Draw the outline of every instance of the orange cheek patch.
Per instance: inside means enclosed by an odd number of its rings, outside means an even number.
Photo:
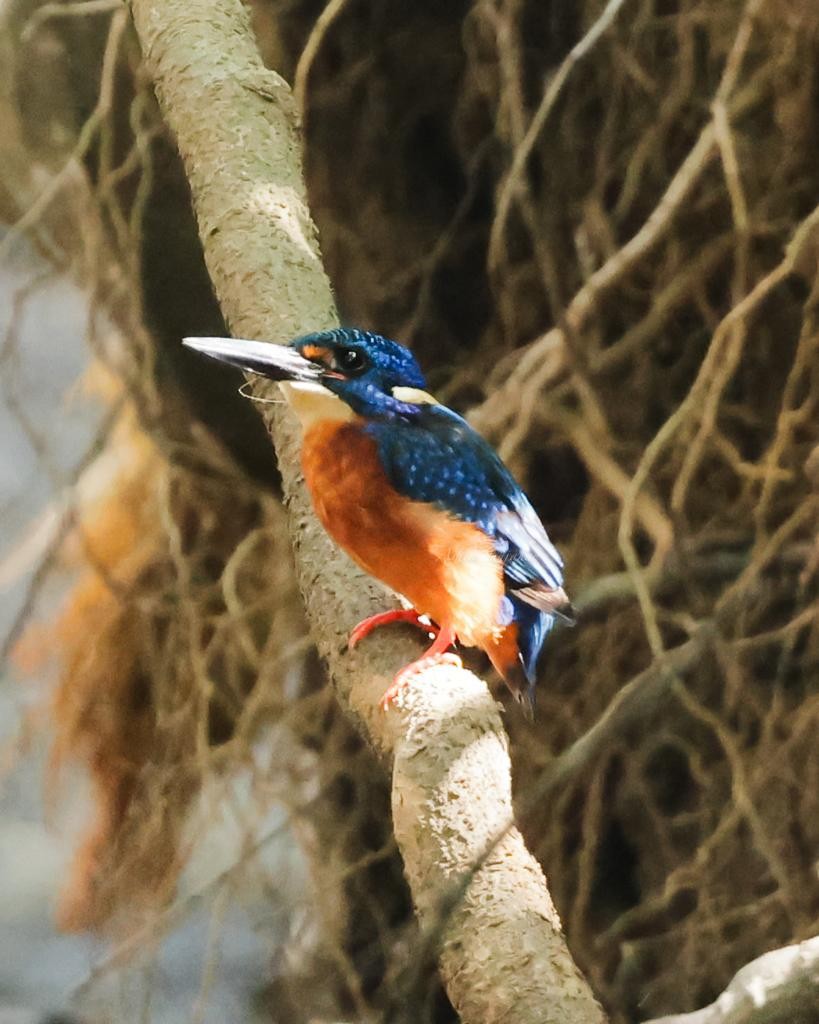
[[[330,350],[324,347],[315,345],[305,345],[302,350],[304,357],[314,362],[319,362],[330,363],[332,356]]]

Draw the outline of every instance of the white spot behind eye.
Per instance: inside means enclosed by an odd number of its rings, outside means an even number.
[[[409,387],[395,386],[391,391],[392,396],[399,401],[409,404],[421,405],[426,404],[435,405],[439,404],[433,396],[426,392],[420,389]]]

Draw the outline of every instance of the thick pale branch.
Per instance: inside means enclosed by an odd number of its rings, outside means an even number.
[[[723,993],[710,1005],[690,1013],[661,1017],[648,1024],[814,1024],[819,1008],[819,936],[801,943],[770,951],[739,970]]]
[[[384,593],[333,548],[314,518],[300,478],[297,433],[289,413],[281,412],[271,424],[281,466],[297,568],[315,640],[329,667],[339,700],[386,759],[394,758],[393,799],[397,835],[423,926],[433,930],[440,925],[440,900],[468,879],[469,885],[441,928],[443,973],[450,994],[464,1021],[550,1021],[576,1024],[602,1020],[602,1013],[569,956],[542,872],[513,827],[506,742],[498,711],[483,683],[464,671],[435,669],[412,685],[396,710],[383,714],[376,703],[396,668],[418,651],[407,638],[376,636],[351,655],[344,648],[351,624],[384,603]],[[207,263],[221,306],[234,334],[277,341],[337,323],[333,299],[322,265],[301,177],[300,142],[293,101],[285,82],[262,66],[240,0],[132,0],[134,18],[158,97],[187,169]],[[475,860],[487,856],[475,872]]]

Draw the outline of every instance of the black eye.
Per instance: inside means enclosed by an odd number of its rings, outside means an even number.
[[[355,349],[342,349],[338,351],[336,359],[338,367],[348,373],[354,374],[363,371],[367,365],[367,359],[363,353]]]

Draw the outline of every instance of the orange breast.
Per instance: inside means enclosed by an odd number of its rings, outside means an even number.
[[[452,627],[463,644],[484,646],[498,632],[497,621],[503,590],[501,566],[488,537],[474,525],[457,521],[430,505],[405,499],[391,487],[379,462],[375,441],[364,432],[361,421],[322,421],[310,427],[305,435],[302,459],[305,479],[318,515],[329,534],[365,570],[408,599],[417,610],[428,615],[439,624]]]

